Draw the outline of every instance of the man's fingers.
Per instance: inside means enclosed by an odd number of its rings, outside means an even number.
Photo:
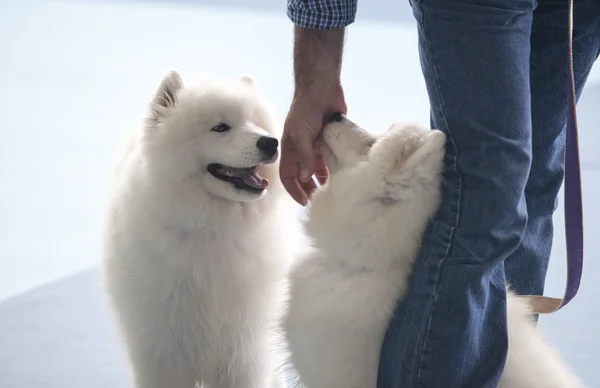
[[[314,174],[317,179],[318,183],[322,185],[326,183],[329,176],[329,172],[326,166],[324,164],[321,168],[316,168]]]
[[[300,182],[295,178],[291,177],[287,177],[289,178],[282,179],[282,183],[285,189],[296,202],[302,206],[306,206],[308,202],[308,197],[304,190],[301,186]]]
[[[320,173],[317,169],[315,172],[315,175],[320,185],[324,185],[327,182],[329,175],[327,168],[325,171],[320,171]]]
[[[282,153],[280,164],[280,178],[285,189],[296,202],[303,206],[307,205],[308,199],[308,195],[301,186],[298,180],[298,173],[299,165],[297,161],[296,151],[292,148],[288,148],[287,151]]]
[[[316,160],[314,174],[316,177],[318,182],[322,185],[327,181],[329,174],[329,172],[325,162],[321,154],[320,153],[316,155]]]
[[[291,138],[297,150],[299,161],[299,180],[302,182],[308,182],[312,176],[314,171],[314,158],[313,141],[309,131],[297,132],[298,131],[291,133]]]
[[[309,181],[305,182],[299,182],[299,184],[305,194],[307,195],[306,200],[310,200],[310,199],[317,188],[317,187],[313,179],[309,179]]]

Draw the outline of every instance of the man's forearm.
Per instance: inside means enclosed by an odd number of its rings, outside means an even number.
[[[325,29],[320,29],[306,28],[295,25],[294,54],[294,68],[295,90],[296,94],[317,93],[323,92],[329,88],[340,84],[345,28]]]

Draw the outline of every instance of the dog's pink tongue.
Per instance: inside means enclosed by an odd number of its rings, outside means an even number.
[[[248,185],[257,189],[263,189],[267,187],[269,182],[268,181],[268,180],[261,177],[254,171],[250,172],[252,173],[244,174],[242,177],[243,181]]]

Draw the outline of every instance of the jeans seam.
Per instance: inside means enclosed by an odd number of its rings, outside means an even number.
[[[420,13],[420,20],[423,32],[426,47],[431,63],[431,69],[433,76],[433,90],[441,113],[441,117],[447,132],[449,140],[456,153],[450,158],[452,167],[452,172],[456,174],[458,183],[457,198],[453,199],[454,195],[450,198],[451,209],[456,208],[456,216],[453,225],[450,225],[450,230],[446,243],[446,249],[443,256],[436,267],[434,274],[434,289],[431,301],[427,306],[427,310],[428,316],[426,326],[422,340],[422,346],[418,347],[415,352],[415,356],[418,360],[416,367],[416,375],[414,381],[414,386],[418,388],[425,388],[421,380],[423,371],[427,369],[423,364],[426,357],[432,322],[432,312],[435,308],[439,291],[439,287],[442,269],[449,255],[455,231],[460,220],[460,207],[462,192],[462,178],[458,172],[457,160],[458,158],[458,151],[447,118],[442,97],[438,87],[438,77],[432,49],[427,35],[425,19],[425,13],[419,4],[414,4],[418,9]]]

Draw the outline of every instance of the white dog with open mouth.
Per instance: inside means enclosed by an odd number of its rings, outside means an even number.
[[[411,126],[394,125],[388,132],[380,136],[374,136],[340,114],[325,128],[323,153],[331,175],[329,181],[314,194],[305,229],[314,242],[312,251],[300,258],[290,276],[289,307],[283,322],[292,364],[305,388],[375,388],[382,341],[398,297],[405,294],[414,260],[427,224],[438,208],[441,198],[441,173],[444,154],[445,136],[442,132]],[[531,321],[531,311],[526,301],[509,292],[507,300],[509,351],[499,388],[577,388],[583,385],[563,362],[557,352],[546,343]]]
[[[166,74],[152,101],[146,122],[135,134],[118,165],[112,188],[105,237],[104,267],[107,289],[118,319],[133,370],[135,385],[139,388],[192,388],[198,383],[213,388],[261,388],[281,384],[274,361],[272,328],[276,323],[280,305],[281,281],[285,274],[289,247],[284,225],[289,218],[288,199],[278,177],[278,138],[271,109],[249,76],[221,80],[208,78],[185,87],[177,71]]]

